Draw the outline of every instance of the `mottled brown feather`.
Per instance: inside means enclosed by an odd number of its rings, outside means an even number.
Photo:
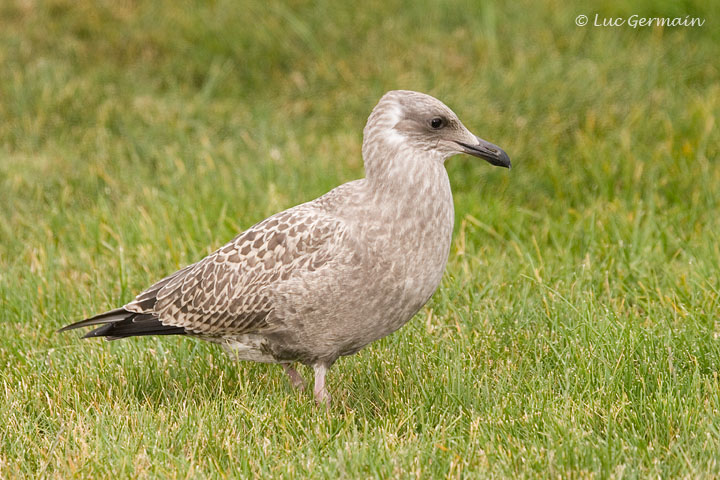
[[[156,283],[125,306],[128,311],[156,315],[164,325],[182,327],[189,332],[210,335],[238,334],[269,329],[268,318],[274,310],[273,293],[280,289],[283,283],[318,269],[330,259],[353,258],[352,247],[341,241],[346,228],[344,223],[307,203],[280,213],[255,225],[204,259]]]

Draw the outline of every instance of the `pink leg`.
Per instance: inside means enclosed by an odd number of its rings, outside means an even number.
[[[288,376],[290,380],[291,385],[295,388],[299,390],[304,390],[305,386],[306,386],[305,382],[303,378],[293,367],[288,364],[282,364],[283,369]]]
[[[324,404],[329,410],[330,402],[330,395],[327,390],[325,384],[325,378],[328,368],[323,364],[317,364],[313,366],[315,374],[314,393],[316,403],[319,405]]]

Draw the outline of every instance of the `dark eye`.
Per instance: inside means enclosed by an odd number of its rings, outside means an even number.
[[[445,126],[446,123],[444,119],[440,117],[435,117],[430,120],[430,126],[434,129],[439,129]]]

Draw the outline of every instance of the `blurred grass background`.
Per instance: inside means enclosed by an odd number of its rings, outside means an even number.
[[[367,1],[353,6],[332,2],[6,0],[0,3],[0,381],[0,478],[228,478],[247,477],[390,478],[574,478],[716,477],[720,475],[720,317],[720,181],[718,119],[720,108],[720,3],[695,1],[604,1],[591,8],[575,2]],[[254,222],[362,175],[361,132],[371,108],[385,91],[398,88],[426,91],[448,103],[473,132],[504,147],[514,161],[511,173],[468,157],[447,163],[456,198],[456,232],[447,274],[433,300],[400,332],[337,364],[329,377],[334,404],[329,415],[313,406],[310,396],[292,391],[278,367],[232,362],[215,347],[184,338],[140,339],[111,343],[79,342],[74,334],[55,335],[57,327],[123,303],[156,279],[202,257]],[[653,16],[705,18],[702,28],[576,27],[576,16],[603,17]]]

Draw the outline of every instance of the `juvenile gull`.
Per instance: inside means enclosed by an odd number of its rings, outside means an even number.
[[[330,399],[325,382],[326,372],[340,356],[353,354],[372,342],[400,329],[429,299],[441,281],[449,252],[454,220],[453,199],[444,161],[455,154],[465,153],[485,159],[493,165],[510,168],[510,159],[502,149],[473,135],[447,106],[429,95],[410,91],[390,91],[382,97],[366,123],[362,148],[366,177],[341,185],[321,197],[276,214],[252,226],[209,256],[155,283],[125,306],[67,326],[63,330],[101,324],[83,337],[105,337],[111,340],[133,336],[186,334],[220,344],[237,359],[281,364],[295,387],[303,388],[305,382],[292,365],[296,361],[313,367],[315,374],[314,395],[317,402],[329,405]]]

